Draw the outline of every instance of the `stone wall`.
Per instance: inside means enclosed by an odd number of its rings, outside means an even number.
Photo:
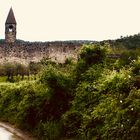
[[[3,41],[4,42],[0,42],[0,63],[11,62],[16,62],[24,64],[27,64],[31,62],[39,62],[41,59],[46,58],[51,58],[51,60],[61,63],[65,62],[66,58],[70,57],[77,58],[77,52],[79,48],[83,45],[83,42],[69,41],[62,42],[64,41],[48,42],[32,42],[16,41],[15,43],[11,44],[6,43]]]
[[[5,40],[8,44],[8,42],[10,43],[13,42],[11,43],[15,42],[16,38],[16,24],[6,24],[5,27]]]

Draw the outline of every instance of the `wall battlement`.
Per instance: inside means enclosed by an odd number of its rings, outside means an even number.
[[[64,63],[66,59],[66,58],[71,57],[76,59],[77,57],[77,52],[79,48],[83,45],[83,42],[73,41],[63,41],[45,42],[29,42],[21,41],[17,40],[16,42],[12,43],[6,43],[5,41],[1,41],[0,44],[0,63],[13,62],[25,64],[27,64],[31,62],[38,62],[42,59],[45,58],[49,58],[53,61],[59,62],[60,63]]]

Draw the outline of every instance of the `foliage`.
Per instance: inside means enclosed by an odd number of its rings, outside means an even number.
[[[136,34],[132,36],[122,37],[121,38],[116,40],[112,43],[114,45],[112,46],[118,47],[122,47],[122,46],[128,49],[132,49],[139,48],[140,46],[140,34]]]
[[[41,119],[40,121],[36,127],[35,132],[39,138],[41,140],[45,140],[43,139],[50,140],[55,140],[60,139],[63,134],[62,129],[62,124],[58,121],[47,121],[47,119],[44,123]]]
[[[28,76],[29,79],[29,75],[36,75],[41,69],[41,64],[39,63],[33,63],[33,62],[28,65],[24,65],[19,63],[7,63],[9,62],[2,64],[0,66],[0,75],[1,77],[5,77],[5,76],[7,77],[7,81],[11,82],[15,82],[21,80],[23,80],[25,76]]]
[[[124,67],[124,66],[128,65],[129,66],[132,62],[137,60],[139,55],[140,55],[139,50],[130,50],[128,51],[129,50],[125,51],[122,53],[122,56],[120,60],[119,61],[119,65]]]
[[[80,112],[76,111],[69,111],[65,113],[62,118],[64,128],[64,132],[66,137],[74,137],[78,135],[79,133],[80,126],[82,121],[82,114],[81,116]]]
[[[64,73],[60,71],[60,70],[56,68],[51,66],[52,65],[48,65],[42,72],[40,78],[41,83],[46,84],[49,90],[49,91],[51,94],[50,106],[46,107],[50,110],[48,110],[53,118],[58,119],[59,119],[62,114],[63,113],[67,110],[69,109],[69,105],[70,105],[69,101],[70,101],[72,97],[71,90],[72,92],[71,86],[72,88],[72,80],[69,74],[68,73]]]
[[[106,55],[106,48],[102,46],[94,45],[89,46],[91,45],[86,45],[88,46],[83,46],[83,48],[81,48],[79,56],[79,59],[83,59],[86,63],[88,65],[95,64],[99,63],[103,61]]]
[[[75,69],[75,82],[77,82],[81,80],[81,74],[82,74],[87,70],[93,65],[103,63],[105,61],[107,54],[108,46],[104,45],[106,46],[94,45],[86,45],[82,47],[79,53],[78,61]]]
[[[81,48],[77,62],[73,62],[70,58],[63,64],[56,63],[45,59],[39,64],[32,63],[29,67],[18,64],[10,64],[0,65],[0,72],[1,76],[5,77],[9,75],[9,79],[24,75],[30,72],[35,75],[37,74],[37,79],[31,81],[27,80],[16,82],[13,79],[13,83],[7,82],[0,83],[0,116],[1,120],[8,121],[23,129],[28,130],[40,139],[45,140],[75,139],[90,140],[98,139],[109,140],[119,140],[117,139],[126,140],[138,140],[140,136],[140,92],[140,66],[139,49],[127,50],[122,50],[120,58],[116,59],[108,57],[108,54],[114,53],[108,45],[93,45],[86,45]]]

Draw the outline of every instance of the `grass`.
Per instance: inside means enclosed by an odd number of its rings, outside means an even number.
[[[17,75],[19,76],[14,76],[13,79],[14,80],[8,81],[7,76],[0,76],[0,84],[3,83],[17,83],[23,81],[34,81],[36,79],[36,75],[24,76],[24,78],[21,77],[23,76]]]
[[[0,76],[0,83],[3,82],[7,82],[7,77],[5,76]]]

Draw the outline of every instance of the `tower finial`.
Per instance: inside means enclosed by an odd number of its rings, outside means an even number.
[[[5,23],[8,24],[16,24],[16,20],[14,14],[12,7],[11,6],[9,13],[7,17],[7,19]]]

